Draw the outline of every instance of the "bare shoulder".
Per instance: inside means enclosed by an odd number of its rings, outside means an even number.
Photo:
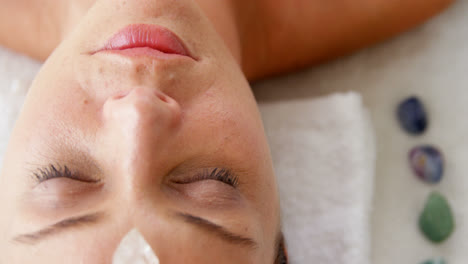
[[[286,1],[268,0],[256,0],[251,12],[252,18],[244,18],[243,50],[243,69],[249,79],[253,80],[272,75],[279,74],[322,62],[351,52],[386,39],[411,28],[421,23],[442,10],[454,0],[311,0],[290,0]]]
[[[95,0],[27,0],[0,0],[0,44],[15,51],[23,53],[39,60],[45,60],[61,41],[65,35],[69,30],[66,26],[73,25],[75,21],[80,19],[81,13],[85,13]]]
[[[49,10],[58,8],[62,2],[55,4],[48,0],[41,1],[29,0],[0,0],[1,5],[0,12],[0,44],[18,52],[23,53],[37,59],[44,59],[43,53],[50,53],[54,45],[58,41],[57,28],[54,22],[57,15]]]

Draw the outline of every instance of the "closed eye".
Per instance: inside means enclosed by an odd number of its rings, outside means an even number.
[[[39,184],[48,180],[59,178],[67,178],[69,179],[87,183],[98,183],[100,180],[93,179],[82,174],[78,172],[70,170],[65,164],[64,166],[51,164],[45,167],[40,168],[33,172],[33,176],[36,181]]]
[[[187,184],[200,181],[207,180],[214,180],[222,182],[234,188],[237,188],[239,184],[239,178],[231,170],[224,168],[215,168],[213,169],[205,169],[191,177],[182,179],[178,179],[174,180],[174,183],[181,184]]]

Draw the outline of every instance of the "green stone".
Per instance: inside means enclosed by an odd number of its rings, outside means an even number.
[[[445,260],[441,258],[437,258],[437,259],[428,260],[420,264],[446,264]]]
[[[450,206],[447,201],[442,194],[433,191],[430,195],[426,203],[424,210],[421,214],[419,220],[419,226],[424,235],[430,240],[436,243],[439,243],[444,241],[451,235],[454,230],[455,226],[454,219]]]

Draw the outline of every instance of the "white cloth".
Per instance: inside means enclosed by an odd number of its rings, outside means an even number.
[[[271,148],[280,190],[283,219],[283,228],[288,246],[291,263],[345,264],[370,264],[370,231],[372,194],[374,173],[375,155],[373,132],[359,95],[350,92],[312,100],[298,100],[263,103],[260,106]]]

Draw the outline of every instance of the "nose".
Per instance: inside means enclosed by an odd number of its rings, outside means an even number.
[[[127,92],[121,93],[107,99],[104,104],[102,113],[103,127],[103,134],[99,141],[104,144],[100,146],[104,160],[109,162],[109,166],[119,170],[117,173],[124,175],[131,181],[126,183],[133,186],[138,180],[137,178],[151,177],[150,173],[154,175],[154,163],[162,157],[167,150],[168,144],[172,141],[181,122],[181,108],[177,101],[170,97],[158,91],[141,87],[137,87]],[[140,180],[140,184],[144,184],[145,180]],[[153,179],[146,179],[147,182]]]
[[[103,112],[105,121],[116,124],[119,129],[127,131],[136,131],[141,128],[148,129],[153,129],[152,133],[159,131],[163,131],[172,127],[176,126],[180,119],[181,110],[179,104],[173,99],[161,92],[149,89],[139,87],[113,96],[106,100],[103,108]]]

